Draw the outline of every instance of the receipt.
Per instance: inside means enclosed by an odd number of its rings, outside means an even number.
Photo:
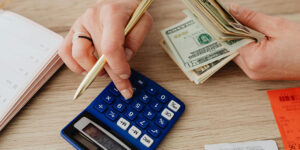
[[[300,150],[300,88],[291,88],[289,89],[268,91],[268,95],[271,103],[272,108],[278,127],[280,131],[285,150]]]
[[[255,141],[251,142],[235,143],[227,143],[217,144],[205,145],[205,150],[278,150],[277,146],[275,141],[271,140],[268,140],[264,141]]]

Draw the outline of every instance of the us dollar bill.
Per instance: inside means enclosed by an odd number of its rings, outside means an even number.
[[[251,42],[252,41],[248,39],[244,39],[224,42],[219,41],[214,38],[194,16],[193,18],[192,13],[185,9],[185,13],[188,12],[191,14],[186,18],[182,21],[174,25],[162,30],[161,33],[166,42],[173,54],[178,64],[186,71],[190,71],[212,63],[216,61],[226,57],[234,53],[238,49],[243,46]]]
[[[165,52],[170,56],[170,57],[179,67],[191,81],[197,84],[202,83],[203,83],[210,77],[224,66],[234,58],[240,54],[237,52],[236,52],[229,56],[216,61],[206,65],[202,66],[199,68],[189,71],[184,71],[184,70],[177,62],[177,61],[169,47],[164,40],[160,43]]]

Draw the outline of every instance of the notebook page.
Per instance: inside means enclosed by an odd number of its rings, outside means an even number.
[[[17,101],[21,97],[23,93],[28,87],[39,75],[39,74],[57,53],[57,49],[62,40],[62,37],[35,23],[25,18],[11,12],[6,11],[2,11],[0,14],[0,68],[1,72],[0,75],[0,120]]]

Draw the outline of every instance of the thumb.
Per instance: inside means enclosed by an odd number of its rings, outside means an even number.
[[[268,36],[271,36],[274,31],[273,29],[272,31],[272,26],[274,23],[274,17],[265,15],[240,6],[236,4],[231,4],[229,11],[234,17],[244,25],[262,33]]]

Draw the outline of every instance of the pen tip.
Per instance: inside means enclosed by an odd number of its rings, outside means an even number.
[[[80,95],[80,93],[78,92],[76,92],[73,98],[74,102]]]

